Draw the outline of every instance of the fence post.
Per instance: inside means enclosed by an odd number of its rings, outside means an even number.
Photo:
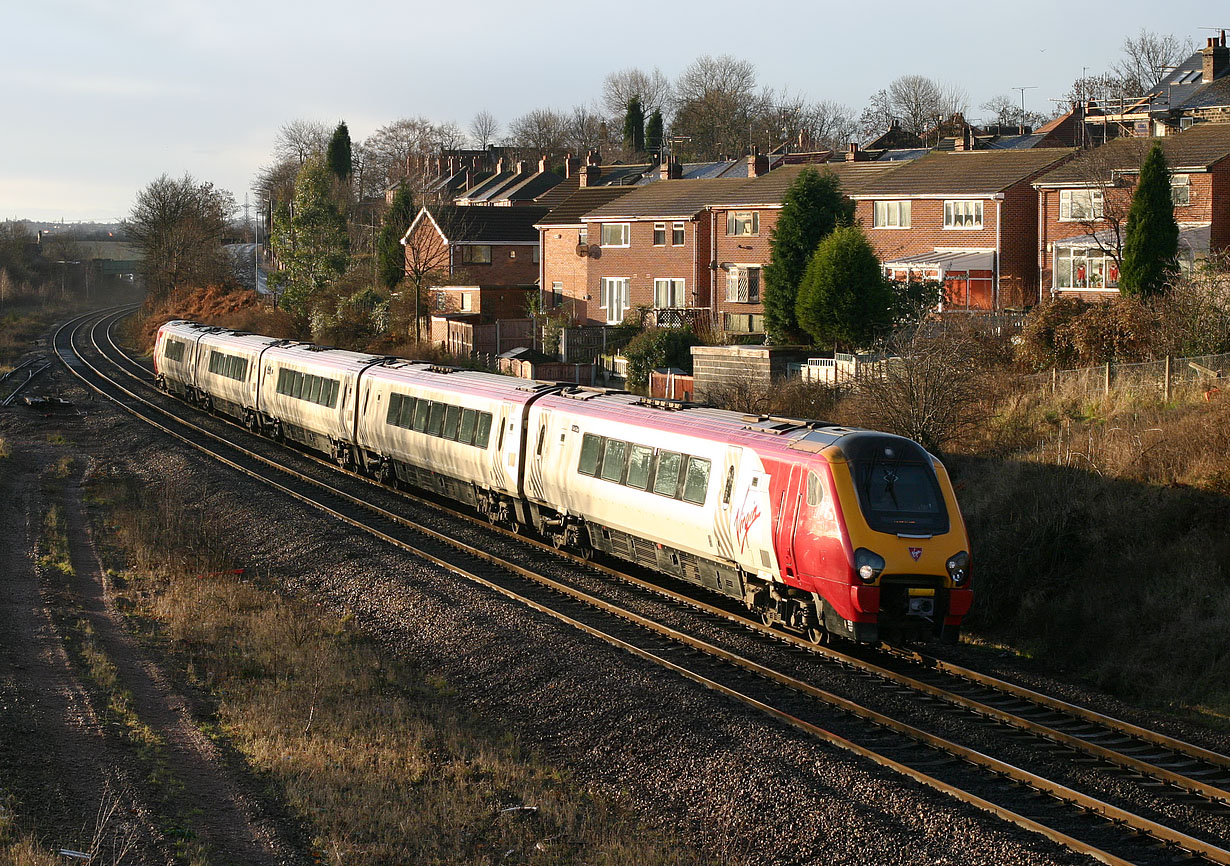
[[[1169,402],[1171,395],[1171,358],[1168,354],[1165,359],[1164,376],[1164,401]]]
[[[1109,361],[1105,363],[1104,382],[1104,393],[1108,395],[1110,390],[1111,376],[1111,362]]]
[[[1057,392],[1057,367],[1052,368],[1052,379],[1051,383],[1052,387],[1052,396]]]

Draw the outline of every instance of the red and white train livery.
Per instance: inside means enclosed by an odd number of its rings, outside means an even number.
[[[637,397],[624,392],[526,380],[349,352],[175,321],[161,327],[154,349],[158,384],[200,405],[236,417],[254,431],[297,442],[387,482],[419,487],[468,504],[498,522],[533,529],[562,548],[612,555],[740,599],[763,618],[823,641],[834,635],[870,643],[903,630],[954,639],[972,600],[968,537],[944,466],[911,439],[796,419],[761,417]]]

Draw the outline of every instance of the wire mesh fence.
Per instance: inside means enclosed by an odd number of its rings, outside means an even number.
[[[1219,388],[1226,384],[1230,366],[1230,353],[1189,357],[1176,357],[1155,361],[1131,363],[1109,363],[1095,367],[1052,371],[1027,377],[1028,381],[1056,392],[1091,395],[1097,393],[1108,394],[1114,391],[1156,392],[1168,401],[1177,389],[1200,388]]]

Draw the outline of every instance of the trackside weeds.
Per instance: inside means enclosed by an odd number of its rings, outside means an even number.
[[[186,492],[143,488],[132,480],[113,477],[95,481],[92,492],[117,548],[112,553],[132,565],[122,573],[122,596],[144,637],[165,649],[184,677],[216,700],[216,717],[206,724],[211,736],[228,739],[306,827],[312,853],[319,862],[343,864],[490,862],[553,863],[583,860],[613,864],[690,864],[704,861],[635,824],[628,816],[586,795],[555,771],[523,753],[511,737],[482,729],[453,706],[448,683],[386,654],[351,622],[302,599],[286,598],[226,558],[226,528]]]

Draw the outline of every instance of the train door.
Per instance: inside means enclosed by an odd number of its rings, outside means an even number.
[[[775,511],[774,532],[776,549],[782,578],[790,580],[795,578],[797,568],[794,543],[798,517],[804,468],[796,464],[791,466],[789,478],[786,484],[780,489],[778,502],[774,503]]]
[[[544,499],[545,489],[544,466],[550,466],[550,457],[548,453],[551,448],[551,411],[547,409],[540,409],[530,415],[535,418],[536,426],[530,433],[528,445],[533,449],[527,457],[529,464],[526,468],[527,486],[526,494],[531,498],[540,501]]]
[[[742,448],[737,446],[728,446],[722,467],[719,507],[715,515],[716,529],[716,538],[731,538],[731,550],[721,550],[721,554],[736,560],[747,544],[746,530],[742,525],[742,514],[741,503],[737,488],[742,452]]]

